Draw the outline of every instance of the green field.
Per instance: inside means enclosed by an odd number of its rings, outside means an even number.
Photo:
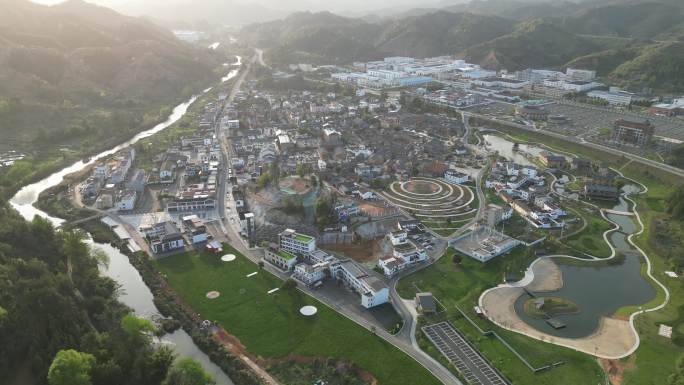
[[[171,256],[155,262],[158,268],[167,278],[170,284],[188,304],[205,319],[215,320],[230,333],[238,337],[250,353],[263,357],[282,357],[292,353],[304,356],[328,357],[350,361],[373,374],[381,384],[404,385],[422,384],[429,385],[440,384],[429,372],[411,358],[388,343],[312,298],[295,289],[282,290],[270,295],[266,291],[282,286],[283,281],[254,264],[228,245],[224,245],[225,252],[236,254],[237,261],[226,263],[214,254],[193,252]],[[309,318],[299,315],[299,309],[305,305],[315,305],[319,313]],[[206,293],[213,290],[220,291],[219,299],[210,300],[205,297]],[[256,271],[257,275],[246,279],[246,275]]]
[[[642,178],[638,180],[645,184],[649,190],[648,194],[634,197],[645,228],[644,233],[634,240],[652,260],[654,275],[667,287],[670,293],[670,301],[664,309],[654,312],[641,315],[636,319],[636,326],[641,338],[641,345],[634,355],[624,361],[630,369],[626,371],[623,385],[653,385],[668,384],[668,378],[675,370],[677,360],[684,355],[684,347],[675,345],[672,340],[659,336],[657,332],[660,324],[672,325],[680,333],[684,333],[684,287],[679,279],[671,279],[664,275],[663,271],[672,269],[668,262],[663,258],[664,252],[660,245],[652,241],[652,223],[657,218],[668,218],[664,213],[665,201],[673,188],[651,179]],[[662,291],[658,290],[659,296],[662,302]]]
[[[616,227],[604,218],[594,210],[590,211],[584,206],[579,205],[573,208],[572,212],[582,217],[587,224],[586,228],[578,234],[568,237],[562,241],[564,244],[580,252],[595,256],[601,258],[607,258],[611,256],[611,249],[604,239],[603,234],[607,231]]]
[[[555,385],[596,384],[603,380],[602,370],[590,356],[568,349],[531,339],[522,335],[499,328],[490,322],[476,317],[472,311],[482,291],[501,283],[504,273],[521,273],[536,256],[527,248],[520,246],[510,253],[483,264],[464,256],[460,267],[451,262],[454,251],[450,249],[446,255],[433,265],[401,280],[396,288],[403,298],[413,298],[417,291],[431,291],[447,308],[449,319],[467,339],[479,349],[487,359],[491,361],[501,373],[514,384],[551,384]],[[535,374],[499,341],[491,337],[482,336],[479,331],[465,320],[455,310],[454,305],[458,306],[477,322],[481,329],[495,331],[536,367],[561,361],[566,363],[553,369]],[[425,351],[439,359],[439,353],[426,343]],[[419,343],[423,336],[417,336]]]

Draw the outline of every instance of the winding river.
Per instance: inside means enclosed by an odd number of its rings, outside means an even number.
[[[139,133],[129,140],[94,156],[86,161],[79,161],[35,183],[25,186],[11,198],[10,203],[26,220],[32,220],[36,215],[46,218],[56,226],[60,226],[65,220],[51,216],[35,207],[34,204],[42,192],[61,183],[67,175],[77,172],[103,158],[111,155],[167,128],[176,122],[186,114],[190,105],[200,97],[196,95],[175,107],[169,117],[163,122],[148,130]],[[157,318],[161,316],[153,301],[153,295],[142,279],[135,267],[131,264],[126,256],[110,245],[89,241],[93,248],[101,250],[109,256],[109,266],[101,269],[102,274],[113,279],[120,285],[121,289],[119,300],[134,310],[136,315],[149,319]],[[190,357],[199,362],[208,373],[212,375],[218,385],[233,385],[231,379],[200,350],[185,331],[180,329],[175,332],[162,337],[160,343],[172,345],[180,357]],[[237,76],[239,68],[230,71],[221,81],[224,82]],[[241,59],[238,55],[236,65],[241,64]],[[210,88],[203,92],[209,92]]]

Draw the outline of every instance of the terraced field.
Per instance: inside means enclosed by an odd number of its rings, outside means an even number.
[[[387,190],[381,193],[389,202],[408,213],[439,234],[447,236],[469,223],[477,213],[477,197],[469,187],[449,183],[439,179],[417,177],[405,182],[395,182],[388,186]]]

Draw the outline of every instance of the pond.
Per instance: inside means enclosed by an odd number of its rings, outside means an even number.
[[[491,151],[497,151],[501,157],[502,156],[518,164],[532,166],[536,166],[530,159],[529,157],[536,158],[545,150],[537,146],[525,144],[519,144],[517,152],[513,150],[514,142],[497,135],[485,134],[483,136],[486,148]]]
[[[515,310],[522,320],[538,330],[557,337],[578,338],[588,336],[597,329],[601,317],[607,317],[623,306],[644,304],[654,298],[656,294],[655,289],[641,275],[642,256],[627,241],[627,234],[636,232],[638,227],[631,216],[608,214],[609,219],[620,225],[620,229],[610,234],[609,238],[617,251],[625,254],[624,262],[618,265],[608,265],[592,266],[590,261],[581,266],[562,264],[562,259],[558,259],[563,279],[563,288],[553,292],[553,296],[569,300],[579,305],[580,313],[555,316],[567,326],[556,330],[543,320],[527,315],[522,308],[528,295],[521,295],[514,304]]]

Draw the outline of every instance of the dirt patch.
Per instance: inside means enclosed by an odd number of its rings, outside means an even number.
[[[269,367],[291,362],[303,365],[326,365],[335,368],[336,371],[341,374],[346,374],[353,373],[353,375],[369,385],[377,385],[378,381],[371,373],[366,371],[347,361],[341,360],[336,360],[326,357],[319,357],[303,356],[292,354],[290,354],[284,357],[278,358],[261,359],[257,362],[262,366]]]
[[[372,217],[381,217],[389,215],[396,213],[397,210],[393,208],[387,207],[381,203],[376,203],[364,201],[358,203],[358,207],[364,215]]]
[[[289,190],[297,194],[303,194],[308,192],[312,188],[310,180],[298,177],[290,177],[282,180],[279,184],[280,188],[285,190]]]
[[[435,193],[439,190],[439,186],[435,183],[419,180],[414,180],[407,183],[403,186],[406,191],[410,193],[419,194],[430,194]]]
[[[599,359],[599,363],[604,371],[608,376],[611,384],[614,385],[622,385],[624,378],[624,372],[633,369],[635,365],[635,357],[633,354],[626,362],[622,362],[618,360]]]
[[[332,252],[339,253],[349,257],[358,262],[362,263],[375,261],[381,251],[380,244],[380,239],[368,240],[362,241],[352,244],[336,244],[322,245],[321,247]]]

